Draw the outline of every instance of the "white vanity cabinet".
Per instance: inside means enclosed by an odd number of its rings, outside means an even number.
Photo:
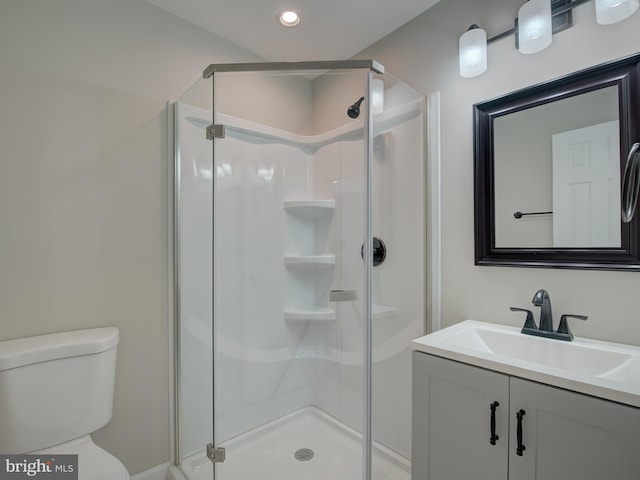
[[[529,381],[510,376],[510,393],[511,413],[510,418],[509,459],[510,479],[534,480],[606,480],[640,480],[640,409]],[[526,412],[522,420],[523,442],[526,448],[522,456],[517,456],[516,413],[521,409]]]
[[[640,480],[640,409],[627,406],[427,354],[413,351],[413,419],[412,480]],[[495,409],[495,446],[491,442],[491,406],[495,401],[499,404]],[[518,454],[518,414],[521,410],[521,435],[522,455]]]
[[[412,480],[506,480],[508,476],[508,434],[509,376],[418,352],[413,352],[413,389]],[[495,402],[499,403],[495,411],[496,433],[499,437],[493,446],[490,442],[490,406]]]

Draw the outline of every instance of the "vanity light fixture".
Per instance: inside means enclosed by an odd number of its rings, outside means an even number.
[[[518,10],[518,48],[521,53],[526,54],[531,54],[540,52],[550,46],[552,41],[552,15],[551,4],[549,0],[529,0]]]
[[[595,0],[596,16],[596,20],[598,24],[607,25],[619,22],[627,18],[637,11],[640,5],[640,0]]]
[[[511,35],[515,35],[516,47],[522,54],[530,54],[539,52],[550,46],[552,39],[552,34],[572,26],[572,10],[577,7],[591,0],[530,0],[520,8],[513,28],[483,41],[479,37],[485,32],[474,23],[459,39],[459,52],[460,75],[465,78],[470,78],[483,74],[486,68],[487,45],[502,39]],[[619,22],[634,14],[640,8],[640,0],[595,0],[596,17],[598,24],[606,25]]]
[[[470,26],[468,30],[459,38],[459,61],[460,75],[465,78],[471,78],[479,75],[485,72],[487,68],[487,38],[486,31],[474,24]]]
[[[300,17],[298,13],[292,10],[283,10],[278,14],[278,18],[281,24],[286,27],[293,27],[297,26],[300,22]]]

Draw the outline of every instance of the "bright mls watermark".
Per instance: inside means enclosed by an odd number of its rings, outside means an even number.
[[[0,455],[0,480],[46,479],[49,480],[78,480],[78,455]]]

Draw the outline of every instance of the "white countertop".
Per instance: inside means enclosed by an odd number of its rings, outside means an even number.
[[[466,321],[413,340],[412,346],[414,350],[495,371],[589,395],[640,408],[640,347],[581,338],[577,337],[571,342],[520,334],[520,328],[470,320]]]

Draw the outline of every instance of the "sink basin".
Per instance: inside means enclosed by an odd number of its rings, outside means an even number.
[[[640,347],[580,338],[567,342],[521,334],[519,328],[468,320],[415,340],[412,348],[424,352],[575,391],[635,406],[640,407]]]
[[[517,329],[487,328],[481,325],[471,325],[456,335],[451,336],[448,340],[451,345],[476,349],[524,362],[532,362],[539,365],[593,375],[603,375],[619,367],[634,357],[632,354],[598,348],[576,342],[566,344],[561,342],[537,337],[531,338],[521,334]]]

